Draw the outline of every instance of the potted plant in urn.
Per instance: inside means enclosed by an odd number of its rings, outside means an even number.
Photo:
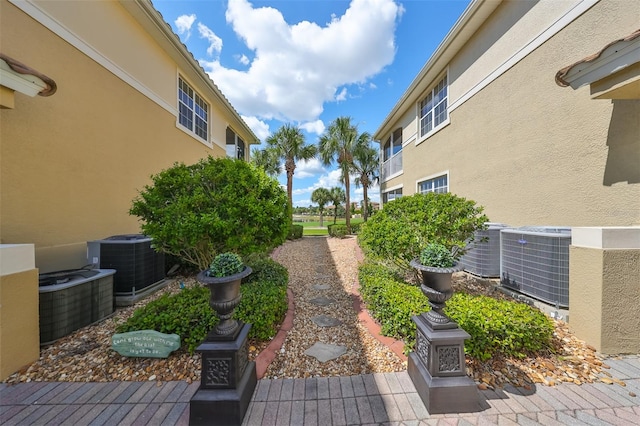
[[[238,255],[229,252],[217,255],[211,263],[208,269],[200,272],[197,276],[197,280],[208,287],[210,291],[210,305],[217,314],[219,318],[219,322],[211,333],[215,336],[233,336],[240,328],[239,323],[234,319],[232,319],[233,313],[241,299],[240,288],[241,280],[252,273],[252,269],[244,264]]]
[[[453,289],[451,281],[453,272],[462,271],[462,265],[457,261],[461,253],[457,246],[450,250],[444,245],[440,243],[428,243],[421,252],[419,258],[413,259],[410,263],[411,266],[421,272],[422,282],[421,289],[423,293],[429,300],[429,304],[432,310],[427,313],[427,318],[435,324],[444,325],[448,324],[455,325],[443,312],[447,300],[451,298],[453,294]]]

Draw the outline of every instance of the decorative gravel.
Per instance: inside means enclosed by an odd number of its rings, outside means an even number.
[[[281,350],[266,372],[265,378],[297,378],[352,375],[369,373],[403,371],[407,364],[380,342],[360,323],[353,306],[353,287],[356,282],[358,266],[356,259],[357,240],[353,237],[342,239],[318,237],[307,237],[302,239],[289,242],[276,254],[275,259],[289,269],[289,288],[293,291],[295,302],[295,320]],[[346,347],[346,354],[324,363],[304,353],[317,342]],[[338,320],[342,324],[332,327],[322,327],[313,322],[322,316]]]
[[[368,373],[402,371],[407,367],[388,347],[382,344],[359,322],[352,296],[357,277],[357,240],[352,237],[344,239],[317,237],[306,237],[299,240],[287,242],[274,254],[274,258],[289,270],[289,286],[294,295],[295,309],[294,323],[275,359],[267,369],[265,378],[297,378],[327,376],[344,376]],[[176,350],[168,359],[138,358],[126,358],[111,349],[111,337],[115,332],[116,324],[126,320],[135,309],[167,292],[178,292],[181,285],[200,285],[191,278],[180,278],[166,288],[131,307],[120,309],[111,317],[91,326],[79,330],[42,349],[38,360],[6,379],[6,383],[38,381],[74,381],[79,382],[184,380],[190,383],[200,380],[200,356]],[[564,382],[579,384],[599,381],[603,383],[624,386],[623,382],[608,373],[605,361],[593,348],[575,337],[564,322],[555,320],[554,351],[534,358],[516,359],[495,358],[484,363],[467,360],[467,370],[481,388],[496,388],[508,383],[530,389],[534,383],[552,386]],[[454,289],[501,298],[509,298],[496,290],[493,282],[476,278],[464,273],[454,274]],[[345,347],[347,352],[324,363],[306,354],[316,344],[316,348]],[[253,360],[268,343],[250,342],[249,358]]]

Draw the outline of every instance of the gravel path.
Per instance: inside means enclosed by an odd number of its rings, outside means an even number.
[[[289,288],[294,296],[295,318],[282,347],[266,371],[265,378],[297,378],[329,376],[346,376],[371,373],[403,371],[407,365],[389,347],[380,343],[358,318],[352,295],[357,277],[358,246],[355,237],[342,239],[319,237],[307,237],[287,242],[275,252],[274,258],[289,270]],[[193,279],[182,278],[155,294],[131,307],[120,309],[111,317],[96,324],[79,330],[42,349],[38,360],[5,380],[8,384],[35,381],[96,382],[123,381],[163,381],[183,380],[189,383],[200,380],[200,355],[191,356],[181,349],[166,359],[142,358],[126,358],[111,349],[111,339],[117,324],[129,317],[135,309],[167,292],[179,292],[181,283],[187,286],[200,285]],[[483,363],[467,359],[467,370],[481,389],[500,387],[510,383],[530,390],[535,383],[551,386],[564,382],[578,384],[596,382],[624,386],[623,382],[607,371],[609,367],[595,349],[574,336],[563,321],[554,321],[553,350],[533,358],[515,359],[495,358]],[[489,282],[460,273],[454,275],[454,288],[472,293],[507,299]],[[308,351],[317,343],[344,351],[339,357],[321,362]],[[253,360],[268,343],[250,342],[249,358]]]
[[[275,260],[289,269],[289,288],[293,291],[295,302],[295,320],[279,354],[267,370],[265,378],[296,378],[352,375],[369,373],[403,371],[407,365],[387,347],[374,338],[359,321],[353,306],[352,292],[357,279],[357,269],[356,254],[357,242],[354,237],[342,239],[318,237],[309,237],[298,240],[287,242],[275,256]],[[347,352],[335,359],[324,362],[304,353],[317,343],[341,347]],[[315,322],[328,323],[341,323],[334,326],[319,326]]]

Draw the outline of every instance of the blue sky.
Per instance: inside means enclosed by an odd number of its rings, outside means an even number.
[[[319,136],[334,119],[340,116],[350,116],[360,132],[367,131],[373,134],[468,5],[470,0],[263,0],[153,0],[154,5],[258,137],[262,140],[286,123],[297,125],[303,130],[307,143],[316,144]],[[337,166],[324,166],[317,160],[297,164],[293,185],[293,206],[309,206],[312,191],[317,188],[340,186]],[[351,201],[362,200],[362,190],[352,185]],[[378,187],[369,190],[369,196],[374,202],[379,200]],[[282,173],[278,179],[284,184],[287,178]]]

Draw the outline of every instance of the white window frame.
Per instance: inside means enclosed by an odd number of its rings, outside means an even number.
[[[429,91],[425,93],[416,104],[417,114],[417,137],[416,146],[437,132],[450,123],[450,104],[449,100],[450,96],[449,73],[447,68],[444,74],[439,77]],[[422,115],[422,104],[430,96],[432,104],[426,113]],[[422,133],[423,129],[423,120],[430,119],[431,128]],[[440,108],[445,108],[439,112],[436,116],[436,111]],[[445,115],[440,119],[439,117],[443,114]],[[444,88],[445,94],[441,93]],[[434,103],[433,99],[437,99]]]
[[[424,193],[433,192],[442,193],[442,191],[432,190],[422,191],[420,187],[422,183],[429,182],[429,181],[433,182],[440,178],[445,177],[446,181],[445,193],[450,192],[450,181],[449,170],[435,174],[430,175],[416,180],[416,193]]]
[[[387,194],[390,192],[392,192],[403,189],[403,184],[399,184],[392,187],[388,188],[381,192],[381,201],[383,205],[389,202],[390,201],[384,201],[385,199],[385,194]],[[404,193],[400,196],[400,197],[404,196]]]
[[[240,159],[246,162],[246,158],[247,148],[248,144],[229,126],[227,126],[226,142],[225,149],[228,158]],[[229,131],[233,133],[234,137],[233,144],[229,143],[228,136]],[[242,143],[243,156],[241,158],[239,155],[239,145],[238,141]],[[229,155],[229,147],[234,147],[233,149],[234,155]]]
[[[183,76],[178,75],[177,92],[177,104],[178,108],[177,115],[177,126],[189,134],[210,145],[209,138],[210,134],[211,110],[211,106],[193,87]],[[204,123],[204,129],[198,125],[198,119]],[[183,117],[184,117],[191,122],[183,122]],[[183,89],[183,85],[188,89],[185,93]],[[185,111],[189,116],[183,115]],[[201,134],[204,130],[205,134]]]
[[[404,127],[399,127],[390,133],[389,137],[381,144],[380,161],[381,159],[380,170],[381,181],[384,182],[399,176],[403,173],[403,166],[402,151],[407,144],[403,142]],[[394,163],[402,163],[398,170],[393,170],[393,173],[389,173],[388,176],[383,176],[386,167],[387,168],[391,169]],[[389,140],[391,150],[390,157],[384,160],[386,144]],[[399,130],[400,134],[399,142],[394,138],[394,134]],[[399,147],[399,150],[394,155],[393,150],[394,147]]]

